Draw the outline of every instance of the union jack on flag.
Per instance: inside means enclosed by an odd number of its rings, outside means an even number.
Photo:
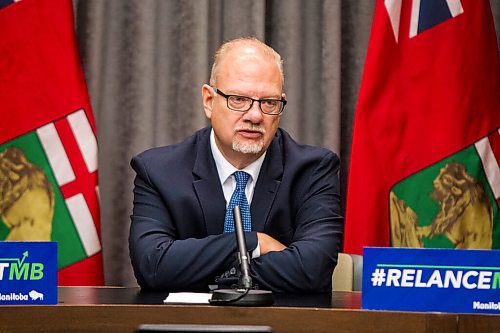
[[[457,16],[463,13],[463,8],[460,0],[413,0],[411,10],[411,18],[409,22],[409,37],[412,38],[428,29],[449,19]],[[396,41],[398,41],[399,31],[401,22],[401,12],[402,0],[385,0],[384,4],[387,10]]]

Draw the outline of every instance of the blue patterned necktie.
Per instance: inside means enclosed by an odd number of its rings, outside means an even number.
[[[241,211],[243,226],[244,231],[251,231],[251,218],[249,205],[245,193],[245,189],[250,175],[243,171],[237,171],[232,175],[234,175],[237,183],[227,208],[225,219],[224,228],[225,233],[235,231],[233,216],[233,209],[235,206],[239,206]]]

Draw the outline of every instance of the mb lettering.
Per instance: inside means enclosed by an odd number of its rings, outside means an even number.
[[[392,268],[387,270],[385,274],[383,273],[384,269],[376,269],[376,279],[374,278],[375,272],[372,275],[372,281],[374,286],[398,287],[406,287],[429,288],[435,287],[440,288],[453,288],[457,289],[461,288],[470,289],[500,289],[500,272],[473,270],[433,270],[428,278],[423,278],[423,270],[419,269],[402,269]]]
[[[43,278],[44,274],[43,275],[44,265],[41,263],[29,263],[24,261],[28,255],[26,251],[20,261],[18,258],[12,258],[0,259],[0,277],[0,281],[5,280],[18,280],[16,281],[24,280],[24,281],[28,280],[32,281],[36,280],[40,280]],[[10,262],[1,262],[2,261],[12,261]]]

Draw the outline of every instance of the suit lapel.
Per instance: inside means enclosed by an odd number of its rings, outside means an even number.
[[[208,235],[220,234],[223,233],[225,212],[225,201],[215,163],[212,154],[209,141],[211,127],[207,130],[200,134],[200,140],[197,145],[197,151],[196,158],[193,169],[194,178],[193,185],[203,212],[206,229]]]
[[[261,168],[255,188],[251,206],[252,228],[255,231],[263,231],[271,208],[274,202],[281,180],[283,172],[283,165],[279,136],[277,136],[272,142],[267,151],[265,159]]]

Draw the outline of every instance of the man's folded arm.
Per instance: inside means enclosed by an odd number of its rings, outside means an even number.
[[[317,230],[324,233],[322,237],[302,239],[293,243],[284,250],[270,252],[251,261],[251,275],[254,280],[261,288],[286,293],[321,292],[329,292],[331,289],[331,277],[336,261],[338,251],[336,250],[340,245],[342,234],[341,228],[335,229],[328,227],[319,227]]]
[[[331,153],[323,159],[307,182],[307,186],[298,194],[301,198],[301,203],[296,216],[296,228],[292,242],[287,248],[281,251],[274,251],[263,254],[251,262],[251,273],[254,280],[261,288],[281,292],[301,293],[306,292],[327,292],[331,290],[331,276],[340,250],[343,232],[343,218],[340,214],[340,202],[338,176],[339,161],[337,156]]]

